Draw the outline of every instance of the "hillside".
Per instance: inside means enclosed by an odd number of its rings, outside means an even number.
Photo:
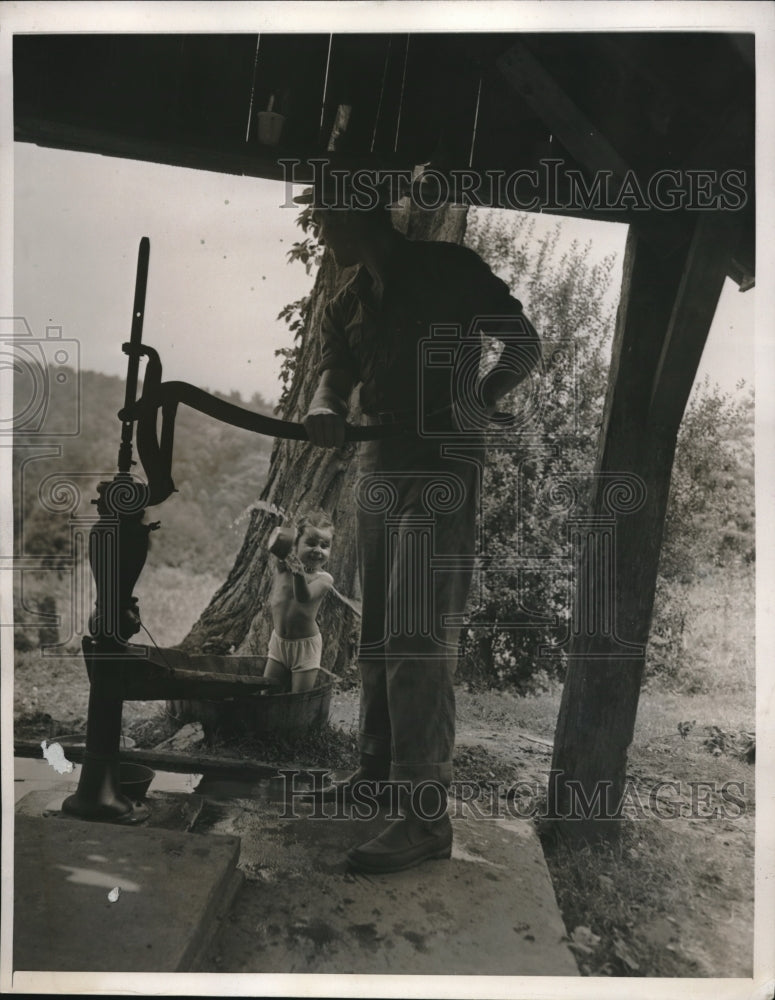
[[[75,514],[88,517],[97,482],[115,473],[121,424],[116,415],[123,404],[124,380],[87,370],[77,375],[71,368],[65,372],[78,391],[79,431],[71,436],[60,436],[73,428],[73,394],[51,392],[41,435],[18,437],[14,454],[14,518],[18,555],[66,557],[70,549],[70,496],[80,496]],[[164,530],[153,536],[153,562],[226,576],[240,543],[247,520],[234,524],[248,505],[259,496],[269,465],[272,439],[222,424],[184,406],[177,413],[172,474],[179,492],[157,508],[149,508],[146,520],[160,520]],[[257,393],[247,402],[237,393],[220,397],[239,405],[270,415],[273,407]],[[17,380],[16,413],[22,412],[24,383]]]

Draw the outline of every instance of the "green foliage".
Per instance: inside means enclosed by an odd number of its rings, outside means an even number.
[[[279,376],[282,388],[275,412],[281,414],[285,411],[294,375],[301,353],[301,339],[308,324],[312,297],[307,295],[285,306],[276,318],[285,321],[294,339],[290,347],[276,349],[274,355],[282,358]],[[311,207],[307,206],[299,213],[296,222],[305,234],[313,233],[300,241],[294,243],[287,255],[289,264],[297,260],[304,265],[307,275],[320,264],[324,250],[323,246],[316,238],[316,229],[312,221]]]
[[[569,481],[577,491],[577,510],[583,511],[591,481],[603,411],[615,311],[609,291],[614,259],[590,260],[591,245],[574,244],[559,256],[560,225],[535,244],[532,239],[534,225],[525,214],[471,211],[465,240],[509,285],[542,336],[544,348],[543,405],[530,412],[521,386],[499,406],[525,416],[506,449],[496,444],[489,449],[483,487],[482,526],[485,553],[498,568],[523,560],[547,560],[534,572],[488,574],[472,595],[469,627],[463,633],[461,676],[474,686],[513,686],[526,693],[547,689],[565,670],[562,656],[541,658],[539,648],[566,635],[572,590],[568,572],[567,508],[552,502],[552,490]],[[683,589],[701,573],[754,561],[753,394],[731,396],[706,382],[692,396],[679,434],[646,674],[674,685],[686,674],[685,633],[690,612]]]
[[[700,569],[688,583],[685,576],[658,576],[652,625],[647,651],[644,683],[646,689],[657,686],[661,690],[693,695],[721,692],[735,695],[737,703],[742,694],[753,691],[755,684],[755,582],[752,565],[742,560],[735,564]]]
[[[741,391],[735,396],[723,393],[706,379],[691,395],[680,429],[675,456],[645,672],[646,683],[657,680],[665,687],[696,693],[710,690],[720,682],[708,675],[701,665],[712,658],[726,681],[746,682],[745,662],[752,657],[753,621],[749,618],[754,595],[750,593],[755,549],[754,436],[754,400],[752,390]],[[703,591],[702,605],[695,608],[690,600],[698,587]]]
[[[686,689],[687,684],[692,693],[702,689],[697,683],[695,674],[686,670],[687,651],[686,647],[687,629],[692,613],[687,587],[679,581],[660,575],[657,580],[652,626],[648,644],[646,675],[647,681],[657,676],[663,686]]]
[[[710,565],[721,567],[755,560],[754,427],[754,398],[752,389],[733,395],[723,393],[706,379],[691,396],[680,430],[671,483],[671,492],[665,528],[665,538],[660,570],[664,576],[687,579]]]
[[[607,297],[614,260],[611,256],[596,264],[590,261],[591,247],[574,242],[566,252],[558,256],[559,225],[536,244],[532,238],[534,225],[526,215],[471,211],[465,240],[507,283],[542,336],[544,357],[539,396],[542,405],[529,407],[523,386],[502,400],[499,408],[523,415],[507,449],[494,443],[489,449],[482,494],[482,524],[486,554],[496,568],[527,559],[550,561],[555,568],[488,575],[470,606],[472,627],[464,631],[462,676],[475,685],[515,686],[521,690],[544,690],[564,671],[563,657],[539,658],[539,647],[561,637],[567,626],[569,610],[566,515],[551,499],[550,488],[570,479],[583,500],[589,481],[578,475],[592,470],[606,387],[607,362],[615,312]]]
[[[286,322],[293,337],[293,343],[291,347],[279,348],[275,350],[274,355],[283,358],[280,368],[279,375],[282,389],[275,412],[282,414],[288,401],[289,393],[301,352],[301,340],[303,333],[307,326],[311,301],[311,296],[306,296],[285,306],[276,317]]]

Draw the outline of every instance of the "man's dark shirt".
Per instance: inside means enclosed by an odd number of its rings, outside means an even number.
[[[392,268],[387,278],[381,302],[377,301],[369,271],[363,266],[327,306],[321,326],[322,354],[318,372],[340,368],[350,373],[354,384],[361,383],[360,398],[362,412],[373,415],[384,411],[404,413],[416,409],[421,378],[423,409],[428,414],[451,404],[453,363],[477,373],[481,354],[481,336],[471,322],[477,317],[507,316],[521,311],[521,305],[511,297],[507,284],[495,276],[476,253],[460,245],[442,242],[413,242],[400,237]],[[433,335],[434,341],[420,355],[419,344]]]

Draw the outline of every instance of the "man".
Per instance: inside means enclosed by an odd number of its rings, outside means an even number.
[[[384,195],[374,209],[358,210],[345,201],[333,206],[326,191],[308,191],[296,201],[313,204],[313,221],[339,267],[359,266],[352,279],[327,306],[322,323],[320,381],[303,422],[313,443],[325,447],[342,447],[351,390],[360,382],[360,407],[368,422],[395,424],[394,436],[361,445],[358,498],[358,548],[362,593],[360,747],[360,768],[332,793],[351,802],[359,788],[390,780],[404,787],[399,817],[378,836],[348,853],[349,865],[364,872],[395,872],[429,859],[450,857],[453,831],[446,810],[446,791],[451,780],[455,722],[454,679],[459,631],[473,569],[480,476],[483,459],[482,432],[500,397],[524,379],[540,360],[539,338],[508,289],[471,250],[451,243],[409,241],[393,228]],[[478,376],[483,330],[505,341],[501,358],[482,380]]]

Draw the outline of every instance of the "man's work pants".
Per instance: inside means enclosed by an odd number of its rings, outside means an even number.
[[[466,459],[440,456],[440,446],[413,439],[401,439],[363,447],[358,488],[358,548],[363,602],[361,642],[359,653],[362,684],[360,714],[360,750],[386,767],[390,761],[390,779],[416,783],[429,779],[448,785],[451,780],[455,727],[454,679],[459,635],[472,575],[482,453],[480,449],[465,449]]]

